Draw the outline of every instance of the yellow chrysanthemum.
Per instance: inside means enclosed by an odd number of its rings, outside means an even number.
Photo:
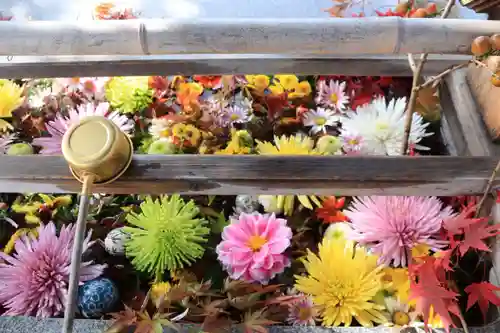
[[[17,108],[22,105],[24,101],[24,97],[22,96],[24,88],[20,86],[9,80],[1,79],[0,82],[0,118],[9,118],[12,117],[12,112]],[[0,119],[0,131],[6,131],[13,128],[11,124],[4,120]]]
[[[319,155],[319,152],[313,149],[314,141],[309,137],[297,134],[296,135],[288,137],[284,135],[280,137],[275,136],[274,141],[274,145],[269,142],[262,142],[256,139],[257,145],[257,151],[262,155]]]
[[[10,254],[14,251],[16,241],[22,237],[23,236],[27,235],[31,235],[35,237],[38,237],[38,233],[37,229],[23,228],[16,230],[16,231],[11,237],[8,242],[5,246],[2,252],[9,255]]]
[[[295,89],[299,82],[297,76],[293,75],[275,75],[273,79],[274,84],[278,86],[280,86],[287,91],[291,91]]]
[[[246,75],[245,77],[248,82],[248,87],[253,89],[259,92],[263,92],[269,85],[270,84],[270,80],[268,76],[266,75],[261,74],[259,75]]]
[[[288,97],[291,99],[300,98],[308,96],[311,94],[312,90],[310,83],[307,81],[302,81],[298,83],[297,84],[289,95]]]
[[[391,268],[387,267],[389,268],[385,268],[383,272],[384,274],[382,279],[384,283],[384,289],[392,293],[394,293],[398,301],[405,304],[409,302],[410,282],[409,274],[407,268]]]
[[[168,282],[157,282],[159,283],[154,283],[151,288],[151,300],[152,300],[154,304],[158,304],[162,298],[166,298],[165,297],[170,290],[172,285]]]
[[[263,206],[265,211],[268,213],[274,213],[278,214],[283,212],[287,216],[291,216],[294,211],[295,202],[295,198],[306,208],[310,210],[314,210],[315,209],[313,205],[314,204],[318,207],[323,207],[320,201],[316,196],[312,195],[300,195],[296,196],[292,195],[259,195],[258,199]]]
[[[250,154],[253,144],[253,139],[250,134],[247,130],[237,130],[233,128],[231,131],[231,138],[226,148],[222,150],[216,152],[215,154],[227,155]]]
[[[377,265],[377,256],[371,255],[364,248],[347,246],[346,240],[339,239],[335,240],[324,240],[319,246],[319,256],[308,250],[304,264],[309,276],[296,276],[296,289],[312,296],[314,304],[318,306],[325,326],[338,326],[342,324],[350,326],[354,317],[363,327],[372,327],[374,322],[379,324],[386,323],[387,319],[381,311],[385,307],[375,303],[373,300],[378,291],[383,287],[382,278],[383,274],[382,267]]]

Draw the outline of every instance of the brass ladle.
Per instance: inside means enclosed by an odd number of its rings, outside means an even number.
[[[83,184],[80,198],[74,243],[72,251],[71,266],[62,333],[72,333],[79,283],[79,274],[83,244],[85,237],[86,223],[93,184],[104,184],[111,183],[122,175],[131,164],[133,153],[133,146],[129,137],[125,134],[109,119],[99,116],[90,116],[84,118],[78,123],[69,128],[63,136],[62,147],[62,153],[69,165],[71,172],[76,179]]]

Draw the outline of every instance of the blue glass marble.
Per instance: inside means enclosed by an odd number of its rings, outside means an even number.
[[[96,318],[100,317],[113,309],[119,298],[118,290],[114,283],[109,278],[98,278],[93,280],[85,282],[80,288],[79,286],[77,307],[85,318]]]

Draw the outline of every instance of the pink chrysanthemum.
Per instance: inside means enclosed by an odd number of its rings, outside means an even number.
[[[317,315],[312,299],[308,296],[302,295],[298,299],[290,304],[288,308],[289,312],[287,319],[287,322],[292,325],[305,326],[315,326],[315,319]]]
[[[276,275],[280,273],[290,265],[290,260],[282,253],[289,247],[292,234],[291,229],[286,226],[286,219],[276,218],[274,214],[269,215],[256,213],[251,214],[241,213],[237,219],[231,218],[231,224],[225,227],[222,233],[222,242],[217,246],[216,251],[219,259],[229,273],[230,277],[234,279],[241,279],[251,282],[259,282],[265,284]]]
[[[90,116],[104,116],[114,122],[123,132],[128,133],[134,128],[134,124],[127,116],[121,115],[118,111],[110,112],[109,109],[109,103],[105,102],[106,103],[100,103],[96,106],[92,103],[83,104],[78,106],[76,111],[74,108],[69,111],[69,118],[58,114],[54,120],[49,122],[46,124],[47,130],[51,136],[47,137],[36,138],[33,140],[33,144],[42,147],[41,154],[48,155],[54,155],[61,154],[61,146],[63,135],[71,125],[75,124],[85,117]]]
[[[15,253],[12,257],[0,251],[0,256],[5,262],[0,264],[0,303],[9,310],[4,315],[22,315],[42,317],[53,317],[63,312],[67,293],[69,278],[71,255],[75,232],[73,225],[63,226],[58,237],[53,222],[38,228],[38,238],[25,236],[15,242]],[[100,277],[106,265],[94,265],[90,262],[82,262],[80,272],[80,283]],[[84,243],[84,252],[92,245],[90,241],[90,232]]]
[[[324,80],[320,80],[317,84],[317,95],[315,100],[317,104],[327,107],[333,108],[336,112],[345,112],[347,108],[349,101],[349,97],[346,92],[346,83],[333,80],[330,80],[328,84]]]
[[[411,249],[417,245],[424,244],[434,248],[440,248],[446,245],[445,241],[439,239],[439,233],[444,219],[454,215],[450,207],[443,208],[443,203],[435,197],[377,196],[354,198],[351,207],[343,212],[352,222],[353,231],[348,237],[371,249],[376,254],[380,255],[380,263],[388,265],[392,262],[395,267],[406,266],[411,257]]]

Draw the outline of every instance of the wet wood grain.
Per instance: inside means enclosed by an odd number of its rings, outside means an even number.
[[[452,195],[481,193],[496,163],[496,157],[460,157],[442,156],[401,157],[293,156],[222,156],[176,155],[166,156],[136,155],[130,169],[118,180],[112,184],[96,187],[94,191],[119,194],[134,193],[147,193],[154,194],[167,193],[232,195],[237,194],[290,194],[393,195]],[[73,179],[63,158],[51,156],[5,156],[0,159],[0,192],[45,192],[50,193],[79,192],[80,184]]]

